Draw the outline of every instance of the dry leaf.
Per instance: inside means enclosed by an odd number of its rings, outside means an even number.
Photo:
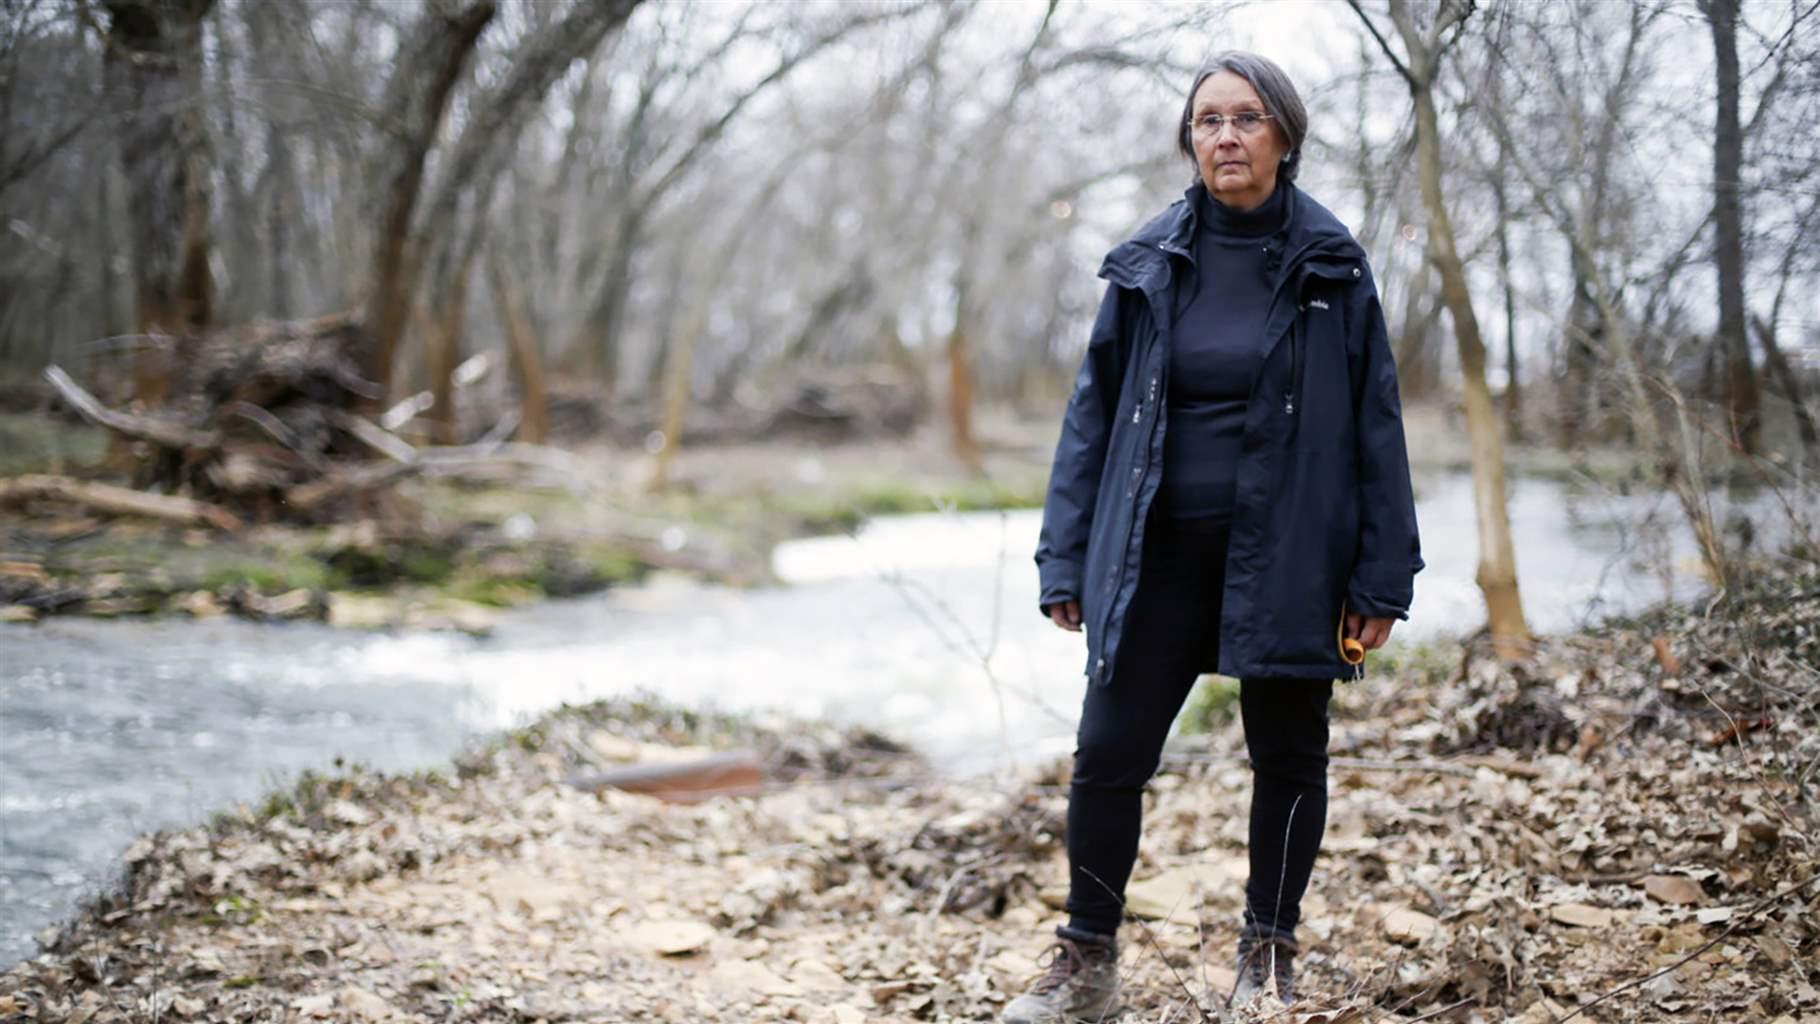
[[[1550,916],[1555,922],[1573,927],[1594,928],[1605,928],[1612,924],[1615,915],[1610,910],[1579,903],[1565,903],[1556,905],[1550,908]]]
[[[1756,936],[1755,942],[1760,952],[1777,968],[1785,967],[1794,960],[1794,951],[1784,942],[1775,936],[1764,934]]]
[[[1701,886],[1691,879],[1677,875],[1651,875],[1644,880],[1644,891],[1652,898],[1660,902],[1678,905],[1695,905],[1705,901],[1705,893]]]
[[[1436,919],[1426,914],[1407,908],[1397,908],[1388,912],[1383,918],[1381,930],[1385,937],[1400,944],[1414,946],[1426,941],[1439,931],[1439,924]]]
[[[1185,915],[1190,919],[1199,904],[1195,894],[1217,891],[1223,886],[1239,892],[1249,868],[1243,859],[1229,858],[1171,868],[1149,878],[1131,883],[1126,890],[1126,911],[1132,915],[1150,920],[1161,920]]]

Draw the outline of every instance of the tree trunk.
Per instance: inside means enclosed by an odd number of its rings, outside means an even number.
[[[695,300],[681,330],[663,354],[665,369],[661,410],[658,428],[661,443],[656,452],[647,486],[653,493],[669,487],[671,466],[680,448],[690,396],[695,351],[707,328],[714,297],[712,288],[704,288]]]
[[[1772,324],[1759,318],[1754,320],[1755,330],[1764,349],[1766,366],[1773,375],[1785,399],[1790,403],[1804,451],[1810,458],[1820,452],[1820,433],[1811,410],[1807,407],[1799,380],[1782,351]]]
[[[1494,171],[1493,184],[1496,207],[1500,278],[1504,295],[1507,378],[1503,413],[1507,439],[1519,443],[1523,438],[1520,365],[1518,361],[1516,292],[1513,278],[1509,231],[1510,215],[1506,185],[1501,172]]]
[[[439,278],[428,307],[434,319],[431,326],[427,358],[433,404],[430,411],[431,433],[435,444],[458,445],[462,439],[455,401],[455,372],[461,362],[469,275],[472,261],[464,258],[453,261],[454,265]]]
[[[296,310],[291,281],[299,270],[291,255],[290,224],[295,212],[288,202],[296,192],[291,167],[292,155],[284,132],[280,131],[275,122],[268,125],[267,150],[271,165],[266,184],[267,263],[269,274],[267,297],[269,305],[268,315],[278,319],[289,318]]]
[[[213,0],[109,0],[105,75],[124,110],[119,138],[122,169],[127,187],[128,230],[135,285],[135,318],[142,333],[181,334],[206,328],[213,318],[213,287],[209,272],[210,154],[202,106],[202,22]],[[155,405],[170,388],[168,359],[141,357],[134,373],[139,399]]]
[[[1580,245],[1573,245],[1571,259],[1573,291],[1562,341],[1565,367],[1560,395],[1561,407],[1558,414],[1559,442],[1563,448],[1571,448],[1588,441],[1588,427],[1597,427],[1595,410],[1600,406],[1596,399],[1598,369],[1602,362],[1601,351],[1604,347],[1603,324],[1593,294],[1597,270],[1583,254]]]
[[[520,389],[520,420],[517,436],[520,441],[540,445],[547,441],[549,425],[547,392],[541,355],[524,292],[512,278],[497,250],[489,250],[489,272],[494,304],[507,340],[513,370]]]
[[[407,244],[428,153],[436,136],[449,95],[478,38],[496,13],[495,0],[472,0],[458,7],[445,3],[431,4],[405,36],[379,107],[381,123],[388,126],[379,150],[368,162],[368,175],[376,182],[379,207],[373,215],[377,230],[368,281],[365,322],[372,339],[362,370],[385,394],[391,394],[394,357],[411,311],[412,255]]]
[[[1428,217],[1431,253],[1441,277],[1443,296],[1452,317],[1463,378],[1463,396],[1472,461],[1480,556],[1476,579],[1487,604],[1490,633],[1497,656],[1510,661],[1527,655],[1531,637],[1522,610],[1509,523],[1502,435],[1485,376],[1486,354],[1442,191],[1442,167],[1438,133],[1438,116],[1428,79],[1410,83],[1415,106],[1420,185]]]
[[[973,412],[975,386],[971,358],[971,337],[975,328],[975,316],[971,301],[969,284],[963,280],[958,284],[954,325],[946,340],[945,349],[949,375],[948,402],[951,447],[954,454],[970,472],[979,473],[983,470],[982,454],[974,431]]]
[[[1399,394],[1413,400],[1431,396],[1440,382],[1438,362],[1429,340],[1442,303],[1439,299],[1430,304],[1429,280],[1431,269],[1428,259],[1424,259],[1406,282],[1403,299],[1403,308],[1394,353],[1399,379]]]
[[[642,215],[634,212],[625,215],[614,236],[606,274],[588,305],[585,318],[564,347],[565,354],[579,352],[581,363],[595,378],[606,395],[612,397],[618,389],[622,354],[619,335],[633,278],[632,254],[637,250],[642,232]]]
[[[1740,121],[1740,70],[1736,46],[1737,0],[1701,0],[1701,7],[1709,23],[1715,52],[1717,80],[1717,109],[1714,139],[1714,190],[1715,260],[1718,276],[1719,318],[1717,342],[1725,358],[1726,393],[1734,441],[1749,455],[1760,452],[1760,398],[1746,330],[1741,185],[1743,162],[1743,137]]]

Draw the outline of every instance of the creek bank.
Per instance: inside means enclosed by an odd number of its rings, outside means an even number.
[[[111,514],[45,493],[0,505],[0,622],[28,622],[52,615],[236,615],[257,620],[307,619],[360,628],[389,626],[487,631],[494,610],[594,592],[664,570],[737,587],[771,582],[770,550],[785,539],[853,531],[874,515],[1029,507],[1040,503],[1047,466],[1027,429],[1012,421],[999,429],[1006,439],[987,448],[987,474],[972,475],[953,463],[938,432],[849,444],[767,441],[685,450],[672,469],[673,486],[658,494],[645,490],[649,459],[642,453],[590,442],[564,454],[573,470],[559,479],[518,466],[492,479],[414,478],[390,483],[381,514],[321,525],[275,521],[228,531]],[[85,480],[108,481],[105,439],[92,427],[48,423],[42,417],[0,413],[0,437],[19,442],[0,466],[21,476],[49,471]]]
[[[616,701],[560,710],[433,775],[320,777],[200,828],[145,837],[126,852],[126,879],[55,936],[49,952],[0,976],[0,1021],[543,1020],[829,1021],[988,1020],[1027,980],[1059,911],[1066,765],[994,779],[951,779],[890,741],[821,724],[721,717]],[[1670,608],[1540,644],[1531,660],[1503,666],[1471,642],[1374,674],[1336,697],[1328,840],[1305,905],[1302,1003],[1249,1009],[1240,1018],[1333,1022],[1416,1018],[1544,1024],[1576,1011],[1599,1022],[1697,1018],[1790,1023],[1820,1014],[1820,863],[1816,862],[1815,764],[1820,762],[1820,570],[1767,565],[1709,610]],[[1151,792],[1126,937],[1128,1021],[1162,1021],[1218,1012],[1241,908],[1248,783],[1237,726],[1227,725],[1173,748]],[[683,805],[609,789],[588,794],[564,780],[611,765],[716,751],[755,750],[769,781],[761,795]]]

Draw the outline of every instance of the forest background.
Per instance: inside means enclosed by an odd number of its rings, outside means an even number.
[[[11,2],[6,11],[0,137],[0,355],[17,413],[68,401],[169,415],[166,426],[116,419],[112,466],[142,488],[177,491],[258,520],[352,518],[346,500],[399,474],[334,475],[325,459],[343,453],[416,461],[371,426],[447,447],[507,436],[537,446],[566,431],[647,449],[641,484],[665,491],[675,455],[690,443],[802,426],[883,437],[941,423],[957,470],[984,470],[978,409],[1007,409],[1040,424],[1053,418],[1083,347],[1099,254],[1187,184],[1188,167],[1168,146],[1183,84],[1208,51],[1229,43],[1273,50],[1301,83],[1314,114],[1304,186],[1349,222],[1374,259],[1409,407],[1439,409],[1471,439],[1488,618],[1497,637],[1526,635],[1504,508],[1505,446],[1545,447],[1578,458],[1605,445],[1631,451],[1647,485],[1674,488],[1716,581],[1730,558],[1703,485],[1710,477],[1797,486],[1820,440],[1808,404],[1820,355],[1814,276],[1816,74],[1810,4],[1784,3],[1491,4],[894,4]],[[263,372],[306,376],[296,359],[327,375],[327,396],[247,383]],[[37,377],[50,364],[62,369],[54,401]]]
[[[1758,950],[1720,963],[1699,994],[1719,1007],[1724,962],[1771,993],[1760,1015],[1820,1005],[1805,968],[1820,937],[1798,920],[1812,895],[1816,390],[1820,386],[1820,5],[1810,0],[1632,2],[709,2],[688,0],[0,0],[0,622],[137,613],[441,627],[485,633],[498,611],[676,569],[736,584],[770,579],[770,547],[802,532],[854,529],[869,514],[1038,503],[1063,403],[1098,302],[1101,255],[1190,183],[1191,168],[1172,148],[1186,86],[1213,51],[1251,47],[1284,63],[1309,103],[1312,134],[1299,184],[1349,224],[1368,252],[1384,299],[1415,459],[1425,469],[1470,476],[1482,614],[1476,603],[1458,649],[1383,665],[1396,681],[1459,684],[1364,697],[1383,759],[1467,752],[1538,757],[1544,767],[1511,767],[1508,804],[1531,804],[1518,788],[1580,793],[1618,735],[1698,748],[1679,784],[1725,794],[1724,827],[1701,842],[1691,906],[1731,900],[1737,920],[1630,922],[1702,943],[1747,921],[1794,953]],[[1695,616],[1591,638],[1538,636],[1533,609],[1559,596],[1521,589],[1510,482],[1547,476],[1580,493],[1661,495],[1702,598]],[[1383,938],[1384,915],[1345,927],[1433,954],[1437,979],[1352,986],[1348,998],[1430,1008],[1588,1003],[1611,975],[1576,973],[1577,943],[1549,946],[1498,982],[1461,980],[1484,943],[1421,946],[1432,933]],[[1507,881],[1565,928],[1675,864],[1649,843],[1615,852],[1529,824],[1554,840],[1561,862],[1519,861]],[[1482,910],[1480,884],[1442,872],[1431,919],[1455,926]],[[1647,773],[1612,781],[1638,823],[1668,799]],[[1453,788],[1433,820],[1459,822],[1497,801]],[[12,1006],[39,1005],[21,974],[0,987]],[[1364,863],[1358,885],[1409,889]],[[1536,963],[1578,981],[1534,988]],[[1675,544],[1639,550],[1679,573]],[[1445,844],[1420,846],[1409,863],[1443,863]]]

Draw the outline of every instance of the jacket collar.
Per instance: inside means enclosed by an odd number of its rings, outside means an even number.
[[[1278,277],[1279,287],[1310,272],[1344,281],[1361,276],[1352,272],[1363,265],[1365,253],[1342,223],[1328,210],[1291,183],[1285,182],[1287,214],[1284,227],[1273,238],[1272,244],[1286,254]],[[1107,253],[1098,276],[1115,285],[1154,294],[1165,293],[1172,277],[1172,256],[1191,261],[1191,242],[1198,225],[1192,195],[1202,187],[1197,181],[1177,200],[1129,238]]]

